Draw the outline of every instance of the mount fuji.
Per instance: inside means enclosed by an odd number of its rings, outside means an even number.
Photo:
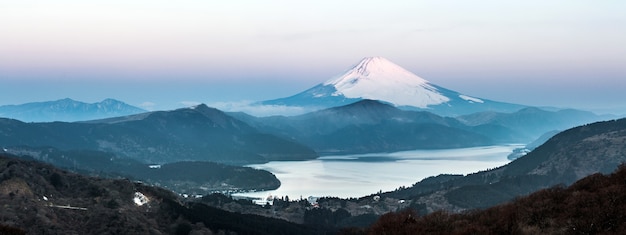
[[[527,106],[494,101],[467,95],[436,85],[426,80],[382,57],[367,57],[344,73],[305,91],[289,97],[259,102],[263,105],[290,106],[302,107],[314,109],[321,109],[345,105],[365,99],[378,100],[406,110],[418,110],[427,111],[446,116],[455,116],[485,111],[504,112],[514,112]]]

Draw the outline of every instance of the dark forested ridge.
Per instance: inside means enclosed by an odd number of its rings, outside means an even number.
[[[115,178],[126,178],[138,181],[142,181],[148,184],[161,186],[181,194],[196,195],[202,195],[214,192],[253,190],[269,190],[278,188],[281,184],[277,177],[268,171],[239,166],[235,166],[211,162],[178,162],[155,165],[145,164],[132,159],[118,157],[112,153],[90,150],[61,150],[53,148],[13,147],[5,151],[24,159],[32,159],[52,164],[57,167],[92,176]]]
[[[243,164],[262,163],[272,160],[302,160],[314,158],[318,155],[310,148],[286,139],[259,132],[245,123],[231,117],[216,109],[210,108],[204,104],[193,108],[187,108],[170,111],[162,111],[80,123],[55,122],[49,123],[26,123],[9,119],[0,119],[0,147],[9,148],[13,146],[54,147],[63,150],[93,150],[113,153],[117,156],[136,160],[145,163],[163,163],[183,161],[210,161],[231,164]]]
[[[617,171],[607,176],[599,173],[588,176],[578,181],[566,188],[559,186],[544,189],[527,196],[516,199],[512,202],[500,205],[483,210],[478,210],[455,214],[441,211],[422,216],[412,210],[408,210],[384,215],[373,225],[367,229],[345,229],[343,234],[622,234],[626,229],[626,165],[621,165]]]
[[[439,182],[425,181],[420,182],[411,187],[393,192],[388,193],[387,196],[395,198],[409,199],[440,206],[428,206],[431,212],[439,209],[458,210],[489,207],[512,199],[520,195],[528,194],[537,190],[559,184],[570,184],[586,176],[596,173],[609,173],[616,169],[618,165],[626,161],[626,119],[620,119],[589,124],[567,130],[558,134],[528,154],[515,160],[504,166],[494,169],[454,178],[447,177]]]
[[[0,232],[8,232],[33,234],[211,234],[222,232],[240,234],[324,234],[328,231],[255,215],[247,215],[229,212],[211,207],[200,202],[186,202],[170,191],[125,180],[116,180],[87,177],[67,172],[39,162],[21,160],[4,153],[0,153],[0,220]]]

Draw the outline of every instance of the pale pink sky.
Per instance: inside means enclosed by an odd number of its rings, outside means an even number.
[[[341,73],[351,65],[368,56],[383,56],[436,84],[475,96],[515,103],[602,109],[626,109],[626,43],[626,1],[436,1],[220,1],[120,1],[92,1],[62,0],[54,1],[10,0],[0,2],[0,105],[68,97],[93,102],[109,97],[123,100],[136,105],[150,101],[160,108],[170,108],[183,101],[211,102],[271,99],[294,94]]]

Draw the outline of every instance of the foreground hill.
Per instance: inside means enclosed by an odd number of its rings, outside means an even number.
[[[556,187],[542,190],[521,198],[516,199],[512,202],[482,210],[458,214],[453,214],[440,211],[421,217],[411,210],[383,215],[373,226],[366,230],[346,230],[345,234],[623,234],[626,228],[626,166],[622,165],[615,173],[607,176],[597,173],[579,180],[568,188]]]
[[[279,220],[253,215],[245,215],[223,211],[199,202],[185,202],[169,191],[124,180],[116,180],[87,177],[56,169],[48,165],[32,161],[24,161],[0,152],[0,209],[0,233],[27,234],[214,234],[220,232],[240,234],[324,234],[320,230]]]
[[[610,175],[595,174],[585,177],[567,188],[557,187],[542,190],[527,196],[516,199],[512,202],[482,210],[458,214],[454,214],[443,212],[437,212],[421,217],[410,210],[397,213],[391,213],[384,215],[371,227],[367,230],[345,230],[346,234],[493,234],[623,234],[626,228],[626,166],[622,165],[616,172]]]
[[[0,119],[0,145],[8,148],[12,146],[53,147],[63,150],[94,150],[113,153],[119,157],[130,158],[145,163],[163,163],[183,161],[211,161],[232,164],[264,163],[270,160],[299,160],[315,158],[316,154],[313,150],[295,142],[260,132],[243,122],[231,117],[216,109],[210,108],[205,105],[171,111],[161,111],[95,121],[76,123],[57,122],[49,123],[26,123],[9,119]]]
[[[94,103],[85,103],[67,98],[53,101],[27,103],[18,105],[6,105],[0,106],[0,117],[16,119],[26,122],[41,122],[64,121],[68,122],[90,120],[129,115],[147,112],[139,107],[132,106],[120,101],[112,99],[106,99],[100,102]]]

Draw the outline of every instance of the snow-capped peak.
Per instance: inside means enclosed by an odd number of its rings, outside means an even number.
[[[342,75],[328,81],[323,84],[326,85],[332,84],[335,85],[342,85],[347,83],[351,83],[358,79],[370,79],[373,77],[382,75],[386,76],[390,80],[400,81],[404,79],[414,80],[414,82],[425,83],[429,82],[425,80],[399,66],[385,58],[381,57],[366,57]]]
[[[336,92],[332,95],[337,96],[342,95],[348,98],[357,98],[381,100],[392,103],[398,106],[412,106],[425,108],[429,105],[441,104],[450,100],[449,98],[443,95],[433,86],[426,80],[410,72],[390,61],[382,57],[367,57],[362,60],[356,65],[342,75],[327,81],[322,85],[329,86],[335,86]]]

